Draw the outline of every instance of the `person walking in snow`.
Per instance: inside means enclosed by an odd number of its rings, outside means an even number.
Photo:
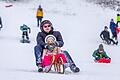
[[[2,22],[1,16],[0,18],[0,31],[2,27],[3,27]]]
[[[20,30],[22,31],[22,38],[24,42],[26,36],[27,41],[29,41],[28,31],[28,29],[30,34],[31,32],[30,26],[29,28],[27,25],[23,24],[24,25],[20,26]]]
[[[112,43],[117,45],[119,43],[114,41],[114,40],[110,38],[110,34],[108,30],[108,27],[106,26],[105,25],[104,29],[100,34],[100,38],[108,44],[108,45],[111,44],[112,41]]]
[[[46,36],[50,35],[54,35],[56,39],[56,41],[54,42],[56,45],[56,46],[61,48],[61,46],[62,48],[64,44],[63,39],[60,32],[58,31],[54,31],[54,29],[52,24],[49,20],[45,20],[41,22],[40,27],[41,32],[38,33],[37,37],[36,41],[37,39],[37,44],[34,48],[34,51],[36,60],[36,64],[38,67],[38,72],[42,72],[43,71],[43,67],[41,66],[41,62],[43,54],[43,49],[48,49],[51,47],[49,45],[45,43],[45,40]],[[69,65],[70,69],[74,72],[79,72],[79,68],[77,67],[76,66],[71,57],[67,51],[62,51],[65,55],[68,63],[71,65]]]
[[[43,10],[40,4],[39,7],[37,10],[36,16],[37,20],[37,26],[39,27],[40,24],[42,20],[43,16]]]
[[[92,55],[95,59],[95,61],[97,61],[101,59],[102,58],[104,58],[108,60],[108,59],[111,60],[111,59],[106,53],[104,50],[103,46],[104,45],[100,44],[98,49],[94,51]]]
[[[110,24],[110,29],[112,33],[112,38],[114,39],[115,37],[116,42],[118,42],[117,37],[116,26],[117,26],[114,21],[115,20],[111,19]]]

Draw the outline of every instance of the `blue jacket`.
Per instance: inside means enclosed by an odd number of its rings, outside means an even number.
[[[39,32],[37,36],[37,45],[43,47],[44,49],[46,44],[45,41],[45,37],[48,35],[54,35],[56,37],[56,41],[60,44],[57,46],[61,47],[65,44],[64,43],[60,32],[58,31],[52,31],[48,33],[46,33],[43,31],[41,32]]]
[[[27,32],[29,29],[29,33],[30,33],[30,29],[27,25],[23,24],[23,26],[20,26],[20,30],[24,32]]]
[[[117,26],[114,22],[110,22],[110,28],[111,32],[116,32],[116,26]]]

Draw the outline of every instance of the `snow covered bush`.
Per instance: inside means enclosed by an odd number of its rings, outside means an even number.
[[[99,5],[104,8],[109,8],[115,10],[120,11],[120,1],[118,0],[87,0],[88,2],[92,2]]]

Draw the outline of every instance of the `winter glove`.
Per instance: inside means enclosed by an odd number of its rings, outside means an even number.
[[[59,43],[60,42],[56,41],[56,46],[59,47]]]
[[[31,33],[31,29],[29,27],[29,33]]]
[[[95,60],[99,60],[101,58],[96,57]]]

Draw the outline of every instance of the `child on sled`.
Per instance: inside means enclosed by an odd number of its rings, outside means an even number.
[[[104,45],[100,44],[98,49],[94,51],[93,55],[91,55],[95,58],[95,62],[102,63],[110,63],[111,62],[111,58],[109,57],[108,56],[104,50],[103,46]]]
[[[56,64],[58,59],[61,57],[63,61],[63,64],[66,63],[66,59],[65,56],[61,51],[60,47],[57,47],[56,39],[53,35],[50,35],[46,36],[45,40],[46,44],[47,44],[49,45],[45,47],[47,47],[47,49],[43,49],[42,63],[42,64],[44,68],[44,70],[42,71],[49,72],[50,68],[51,68],[52,64]]]

